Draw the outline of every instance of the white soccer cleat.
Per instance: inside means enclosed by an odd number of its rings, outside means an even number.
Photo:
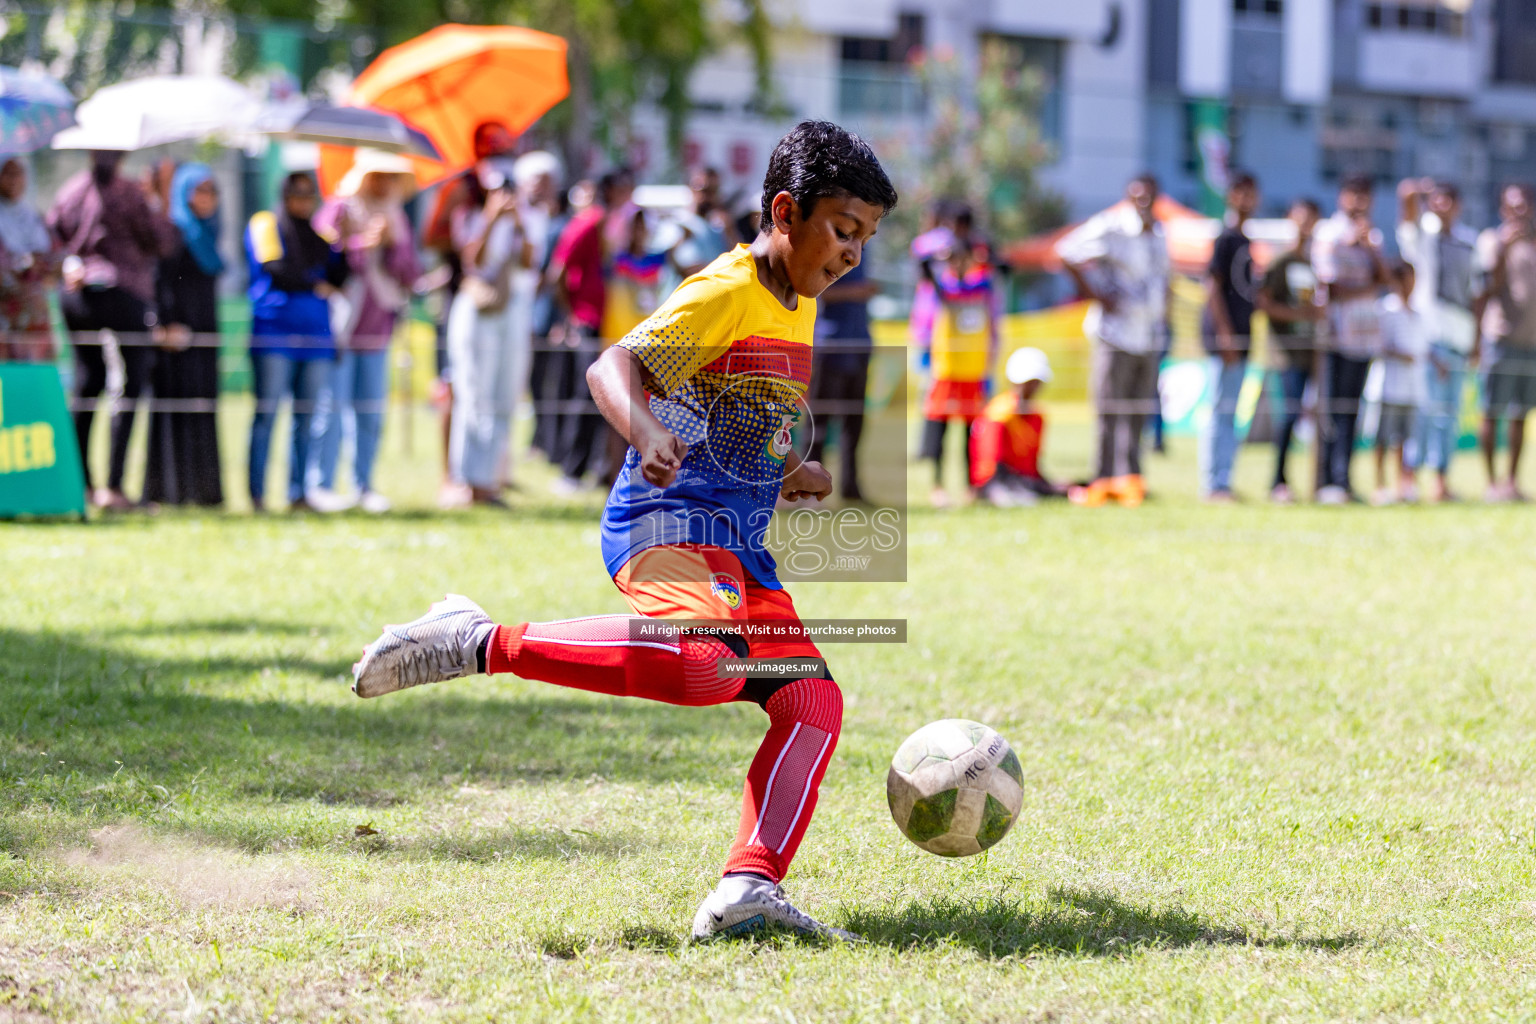
[[[797,908],[784,897],[779,886],[766,880],[749,876],[724,877],[701,905],[694,919],[693,939],[700,942],[724,937],[732,938],[773,929],[785,930],[802,935],[854,942],[862,941],[860,937],[850,932],[823,924]]]
[[[495,625],[488,616],[475,602],[463,596],[450,594],[442,601],[435,603],[427,614],[407,624],[386,626],[382,635],[365,649],[362,659],[353,666],[353,692],[360,697],[373,697],[413,686],[457,678],[478,672],[477,651]]]

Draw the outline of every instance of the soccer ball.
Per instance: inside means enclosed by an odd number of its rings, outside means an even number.
[[[948,857],[970,856],[993,846],[1009,831],[1022,805],[1022,774],[1019,760],[1005,739],[992,729],[974,721],[951,719],[932,722],[911,735],[897,750],[887,777],[887,796],[893,818],[905,836],[926,851]]]

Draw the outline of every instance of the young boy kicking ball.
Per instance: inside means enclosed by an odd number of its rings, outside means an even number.
[[[466,597],[451,595],[413,623],[387,627],[354,667],[354,690],[361,698],[478,673],[505,673],[591,691],[696,706],[751,700],[767,711],[769,729],[748,770],[739,827],[717,887],[703,901],[692,926],[698,940],[774,926],[812,935],[850,936],[818,922],[789,903],[779,888],[809,823],[841,727],[841,691],[825,669],[800,677],[718,671],[722,658],[820,659],[779,579],[763,539],[777,499],[826,496],[832,480],[818,463],[802,461],[789,440],[809,379],[816,296],[861,261],[862,250],[898,197],[872,150],[861,139],[828,122],[807,121],[782,138],[771,156],[763,191],[761,233],[684,281],[660,309],[600,358],[587,377],[601,414],[631,444],[603,514],[602,547],[606,567],[635,613],[499,626]],[[754,638],[744,624],[770,620],[781,630],[770,642]],[[711,631],[658,620],[713,620],[730,628]]]

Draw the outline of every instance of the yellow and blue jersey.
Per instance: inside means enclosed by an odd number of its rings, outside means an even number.
[[[658,305],[657,294],[662,272],[667,260],[666,252],[649,252],[638,255],[620,251],[614,258],[608,282],[601,333],[605,343],[624,338],[650,315]]]
[[[980,382],[989,377],[992,348],[992,306],[995,298],[990,267],[978,266],[959,277],[946,268],[938,276],[935,288],[941,305],[933,326],[931,345],[931,366],[933,379],[957,382]]]
[[[743,244],[684,281],[662,306],[618,343],[635,354],[649,375],[651,411],[690,448],[671,487],[655,488],[641,476],[639,454],[631,447],[608,499],[602,526],[602,547],[607,570],[613,575],[637,552],[659,544],[710,544],[729,549],[762,586],[779,589],[775,562],[762,543],[781,487],[793,426],[799,421],[810,374],[816,303],[801,296],[795,310],[786,309],[758,280],[755,260]]]
[[[279,216],[271,211],[260,211],[250,219],[243,239],[249,274],[248,295],[251,306],[251,351],[283,354],[297,360],[335,357],[328,301],[313,292],[314,286],[322,280],[340,281],[345,278],[345,265],[340,256],[325,250],[320,260],[306,263],[301,253],[287,251]]]

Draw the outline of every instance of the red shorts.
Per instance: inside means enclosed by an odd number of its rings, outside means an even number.
[[[956,381],[937,379],[933,381],[924,406],[924,417],[929,420],[947,420],[952,418],[975,419],[984,413],[987,401],[985,381]]]
[[[752,658],[821,657],[819,650],[806,635],[787,590],[766,588],[745,572],[735,554],[713,545],[682,544],[653,546],[637,553],[613,576],[616,585],[637,615],[666,619],[707,619],[772,625],[774,635],[769,637],[747,630]]]

